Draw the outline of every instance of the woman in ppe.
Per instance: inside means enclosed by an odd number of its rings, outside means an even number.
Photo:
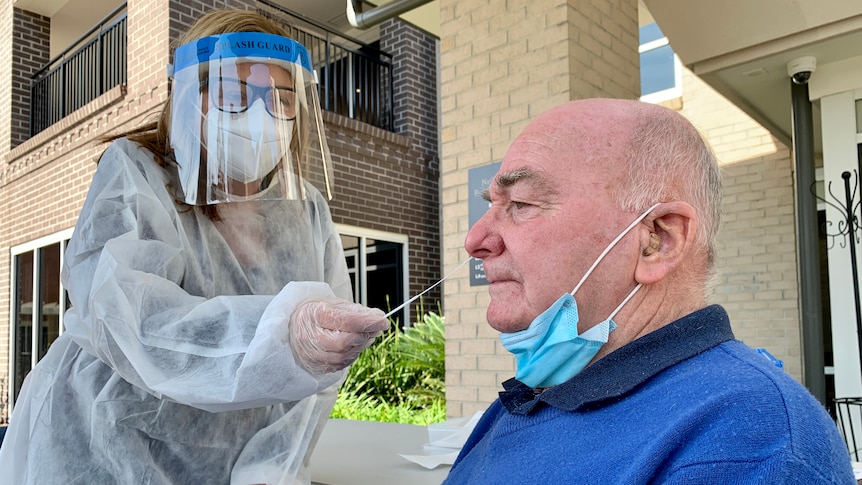
[[[116,137],[102,156],[65,256],[62,278],[72,304],[64,319],[66,330],[26,378],[0,453],[4,484],[49,484],[310,483],[308,459],[335,400],[345,369],[388,325],[381,311],[354,304],[340,239],[331,220],[326,197],[314,185],[330,188],[328,156],[308,53],[279,27],[252,12],[221,10],[202,17],[184,36],[175,54],[173,92],[158,121]]]

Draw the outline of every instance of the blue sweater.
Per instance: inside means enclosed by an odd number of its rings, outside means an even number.
[[[649,484],[855,484],[848,450],[830,416],[807,390],[757,352],[734,339],[726,312],[720,306],[710,306],[659,329],[605,356],[568,381],[538,394],[514,378],[503,384],[506,389],[486,411],[454,463],[445,484]]]

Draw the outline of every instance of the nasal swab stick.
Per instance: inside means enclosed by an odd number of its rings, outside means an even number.
[[[441,279],[421,292],[414,296],[386,314],[383,318],[388,318],[408,305],[447,279],[459,269],[470,261],[473,257],[469,257],[461,263]]]

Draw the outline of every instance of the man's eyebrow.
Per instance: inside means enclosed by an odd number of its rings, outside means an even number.
[[[558,191],[541,172],[528,167],[524,167],[498,173],[495,177],[496,186],[503,189],[510,188],[518,184],[523,183],[528,184],[532,189],[540,191],[546,194],[556,194]],[[485,200],[490,202],[490,190],[484,190],[482,196]]]
[[[511,170],[506,172],[498,173],[495,178],[497,185],[504,188],[510,187],[521,181],[528,180],[535,180],[539,178],[537,172],[529,168],[518,168],[520,169]]]
[[[522,168],[500,173],[495,176],[495,181],[497,186],[503,188],[508,188],[523,180],[536,179],[537,175],[533,170],[526,168]],[[490,189],[486,189],[481,192],[481,196],[485,201],[491,202]]]

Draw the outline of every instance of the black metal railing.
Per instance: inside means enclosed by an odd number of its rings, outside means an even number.
[[[127,76],[126,69],[127,50],[126,27],[126,4],[124,3],[102,20],[65,50],[33,75],[30,81],[30,136],[35,135],[100,96],[113,87],[126,83]]]
[[[127,23],[126,4],[124,3],[32,76],[30,88],[30,133],[31,137],[118,85],[125,84],[127,80]]]
[[[287,29],[292,37],[307,48],[320,82],[319,92],[322,108],[387,130],[393,131],[393,79],[391,55],[363,42],[338,33],[302,15],[265,0],[259,0],[260,12],[278,22]],[[116,86],[127,82],[127,26],[126,3],[123,4],[32,76],[30,91],[30,133],[31,137]]]
[[[266,0],[259,0],[260,12],[285,27],[293,38],[304,45],[309,52],[313,66],[319,77],[319,93],[322,109],[340,114],[387,130],[393,131],[393,87],[392,56],[370,45],[336,32],[309,18]]]

